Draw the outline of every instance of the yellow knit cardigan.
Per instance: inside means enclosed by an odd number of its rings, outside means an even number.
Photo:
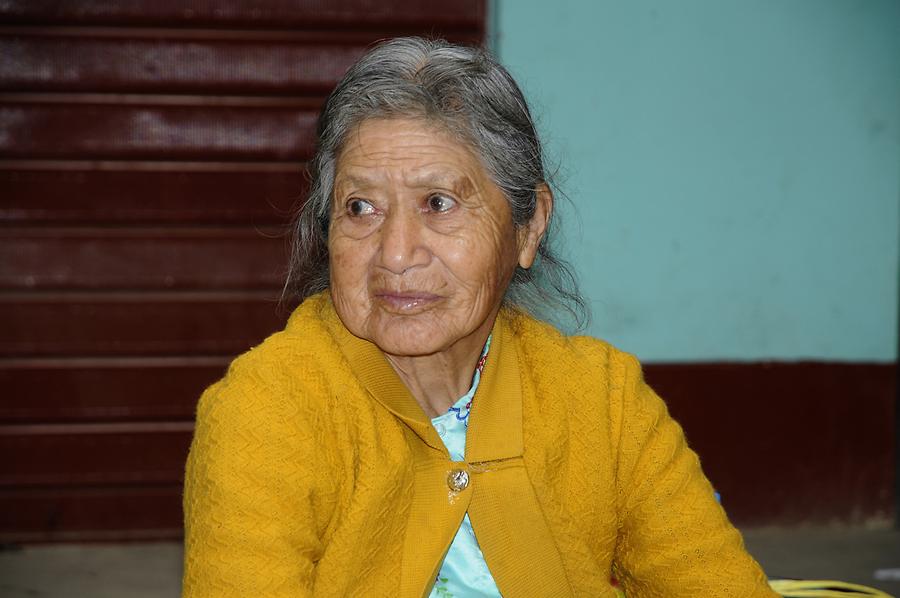
[[[636,359],[592,338],[563,336],[550,326],[506,310],[496,320],[489,359],[472,406],[465,462],[451,462],[437,432],[375,345],[351,335],[337,317],[326,293],[304,301],[284,329],[233,362],[224,379],[208,388],[201,399],[186,474],[184,596],[272,598],[292,596],[426,596],[461,520],[467,510],[485,559],[504,597],[614,596],[608,580],[614,573],[630,597],[773,596],[760,568],[744,550],[739,533],[729,524],[678,425],[669,417],[663,403],[642,380]],[[470,478],[465,489],[452,490],[447,476],[464,469]]]

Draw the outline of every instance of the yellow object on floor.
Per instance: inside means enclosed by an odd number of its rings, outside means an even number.
[[[838,581],[822,580],[794,580],[780,579],[769,581],[771,588],[786,598],[847,598],[860,597],[883,598],[895,598],[890,595],[879,590],[865,586]]]

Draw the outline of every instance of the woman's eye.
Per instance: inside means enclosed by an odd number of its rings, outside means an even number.
[[[351,216],[359,216],[368,215],[374,213],[374,207],[367,201],[360,199],[353,199],[348,202],[348,211]]]
[[[427,207],[434,212],[445,212],[453,208],[456,204],[455,200],[445,195],[439,194],[434,194],[429,197],[427,201]]]

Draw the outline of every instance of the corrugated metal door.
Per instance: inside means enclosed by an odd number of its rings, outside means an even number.
[[[479,43],[484,37],[485,0],[449,2],[345,0],[177,2],[173,0],[86,1],[10,0],[0,4],[0,438],[0,542],[82,539],[171,538],[181,535],[180,496],[183,464],[190,438],[195,403],[203,387],[220,376],[228,360],[281,326],[288,311],[277,304],[286,263],[285,223],[305,192],[301,164],[310,156],[316,111],[339,76],[374,40],[405,34],[441,35],[458,42]]]

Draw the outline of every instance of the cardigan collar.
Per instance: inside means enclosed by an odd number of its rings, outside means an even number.
[[[472,406],[466,450],[466,461],[472,463],[498,460],[521,456],[523,452],[522,419],[522,392],[517,352],[508,311],[501,308],[493,327],[491,349]],[[430,420],[377,346],[350,333],[339,319],[329,298],[323,319],[348,361],[350,366],[370,396],[407,425],[427,445],[446,454],[446,449]]]
[[[506,309],[501,309],[494,324],[491,348],[472,406],[466,448],[466,460],[471,463],[491,461],[518,457],[523,454],[522,387],[516,343],[510,324],[510,315]]]

